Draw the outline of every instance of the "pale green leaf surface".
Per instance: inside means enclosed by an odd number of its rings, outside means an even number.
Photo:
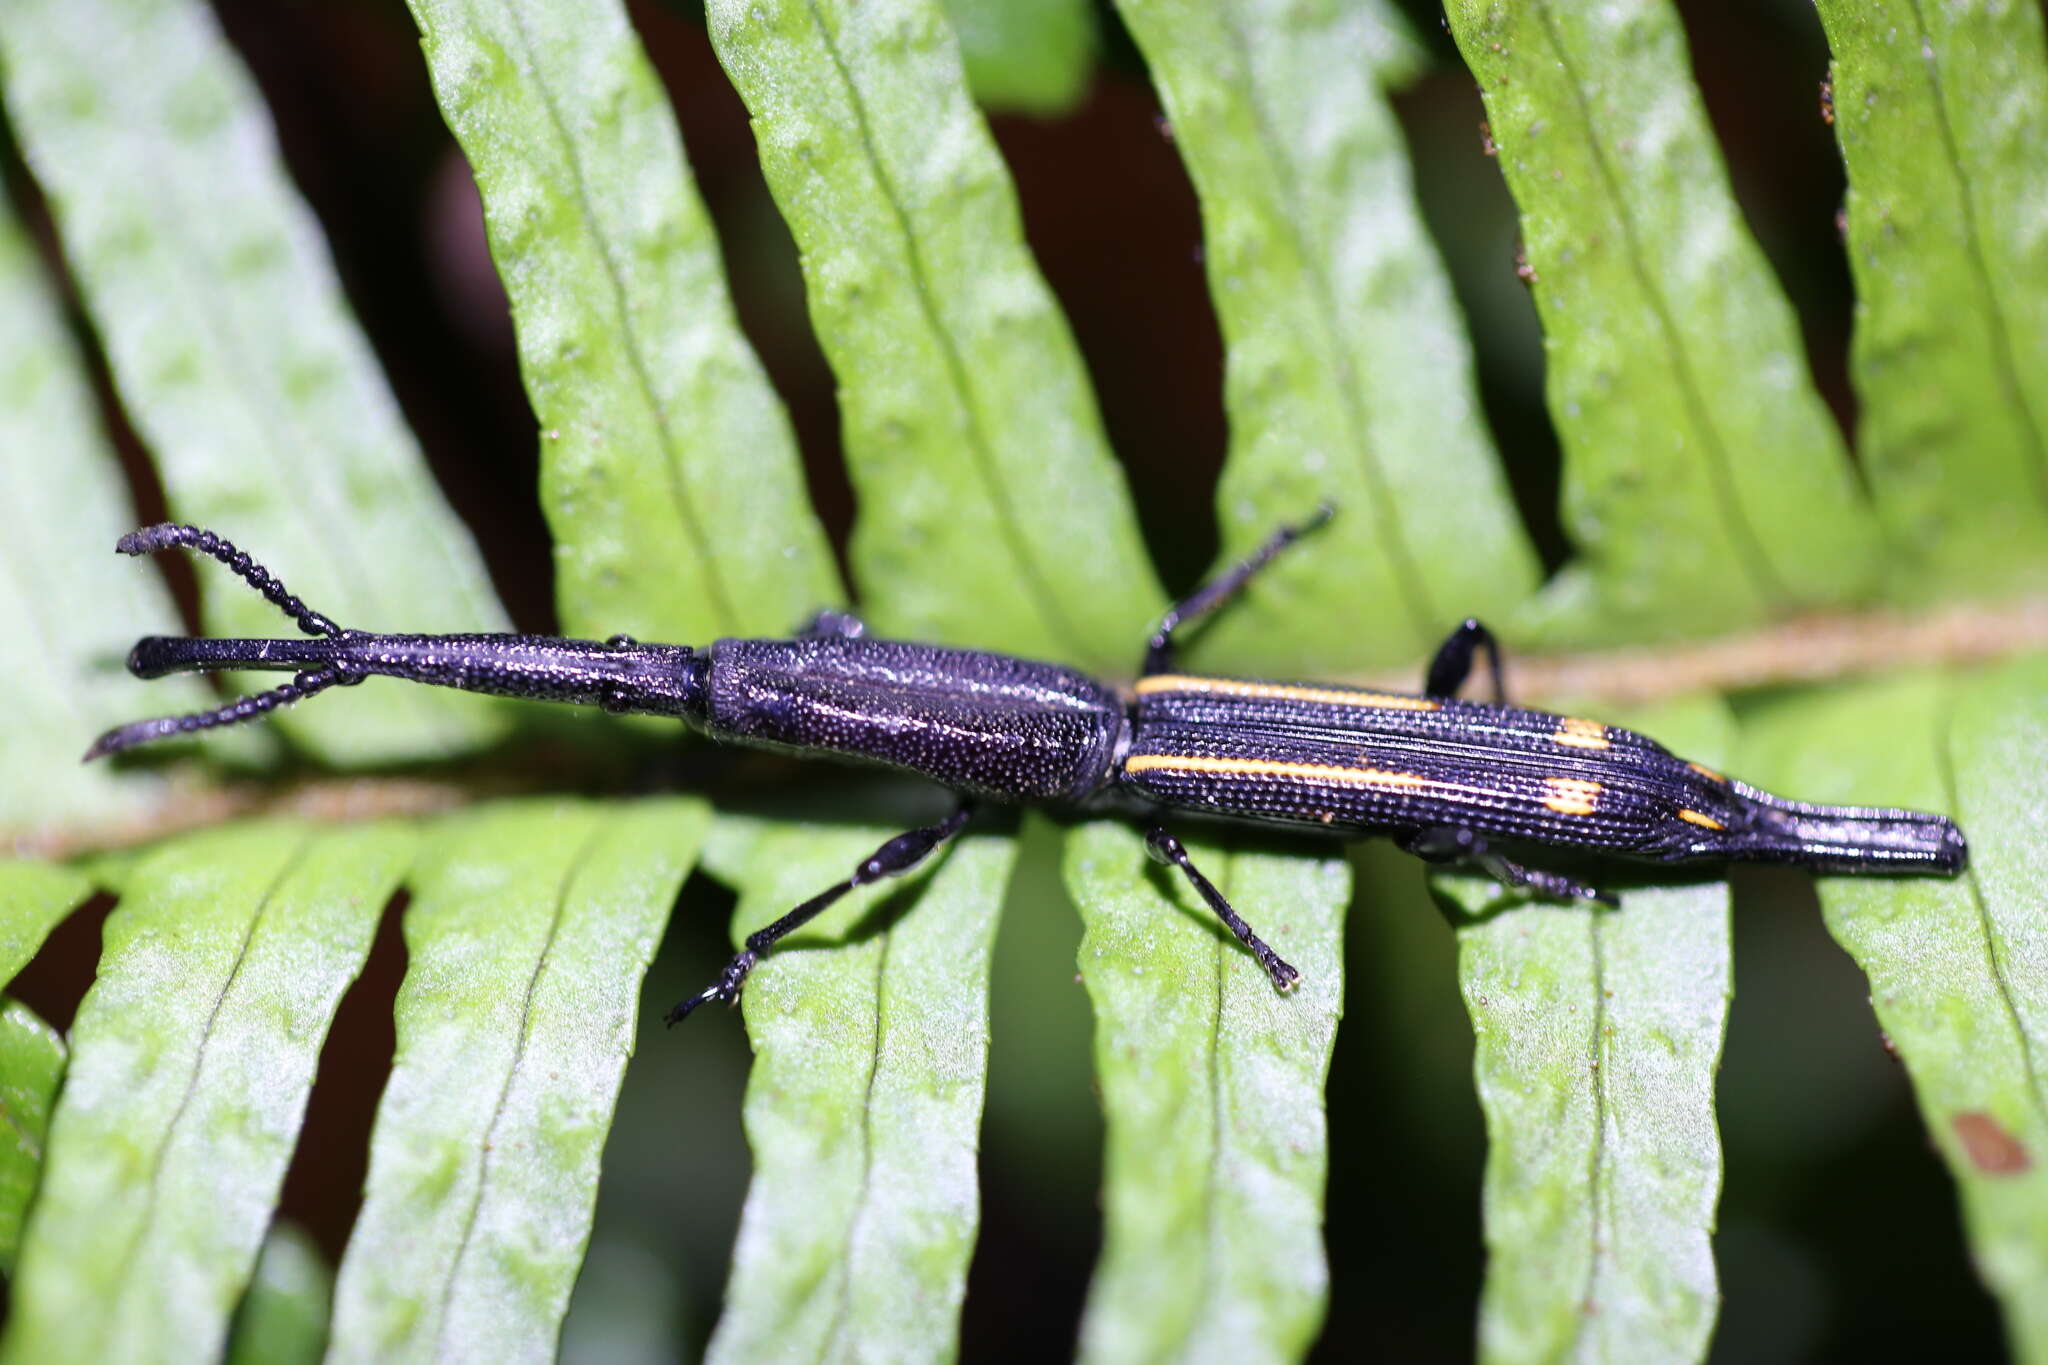
[[[330,1361],[459,1356],[500,1361],[550,1359],[589,1235],[602,1148],[623,1072],[643,1017],[639,985],[708,822],[706,807],[686,798],[624,803],[532,801],[480,808],[447,821],[412,877],[404,925],[409,965],[395,1008],[397,1052],[374,1126],[365,1199],[337,1278]]]
[[[1579,555],[1521,622],[1523,631],[1550,644],[1694,635],[1737,628],[1797,608],[1856,600],[1875,588],[1875,522],[1857,491],[1840,435],[1809,374],[1794,314],[1739,214],[1698,90],[1678,17],[1668,0],[1624,0],[1592,7],[1541,0],[1514,6],[1455,0],[1446,7],[1454,37],[1482,88],[1502,171],[1516,200],[1546,346],[1548,404],[1564,450],[1563,520]]]
[[[315,225],[279,161],[266,111],[207,8],[196,0],[12,0],[0,8],[0,66],[12,128],[52,207],[69,264],[102,338],[122,402],[156,455],[174,516],[207,524],[265,562],[301,597],[345,626],[396,632],[505,628],[469,534],[442,501],[344,299]],[[486,699],[375,684],[284,715],[277,722],[326,760],[364,762],[437,755],[490,738],[504,714]],[[197,570],[209,630],[222,635],[289,636],[296,628],[224,570],[210,564]]]
[[[1087,0],[944,0],[944,9],[958,38],[969,88],[979,104],[988,109],[1052,117],[1068,111],[1081,99],[1093,73],[1096,41],[1094,17]]]
[[[707,8],[719,58],[752,114],[766,179],[801,251],[813,325],[838,379],[849,474],[862,501],[850,551],[865,610],[883,633],[994,648],[1122,672],[1131,670],[1161,601],[1072,336],[1024,244],[1014,189],[982,118],[967,94],[957,47],[936,0],[718,0]]]
[[[189,678],[150,685],[128,677],[121,664],[137,635],[178,632],[178,619],[160,578],[118,559],[112,546],[134,523],[128,493],[53,288],[21,225],[0,196],[0,452],[0,507],[8,508],[8,534],[0,539],[0,676],[9,680],[7,725],[0,732],[0,845],[33,846],[38,838],[80,821],[113,821],[136,813],[166,793],[162,777],[78,761],[88,744],[106,729],[142,715],[206,706],[209,694]]]
[[[45,863],[0,861],[0,987],[4,987],[33,957],[56,924],[92,894],[92,882],[75,869]]]
[[[957,1352],[958,1314],[979,1219],[976,1155],[986,1079],[988,973],[997,917],[1015,854],[1015,840],[970,830],[932,868],[855,892],[769,952],[747,982],[742,1004],[755,1054],[743,1115],[755,1162],[722,1315],[707,1359],[946,1360]],[[733,921],[736,942],[848,875],[898,828],[779,824],[729,816],[718,823],[706,864],[742,891]]]
[[[26,1006],[12,999],[0,999],[0,1273],[13,1274],[26,1214],[42,1171],[48,1122],[67,1059],[67,1048],[58,1032]]]
[[[1538,573],[1477,404],[1470,346],[1443,268],[1419,214],[1402,132],[1380,88],[1380,72],[1413,46],[1388,6],[1285,0],[1124,0],[1120,8],[1147,61],[1201,202],[1209,286],[1227,345],[1225,390],[1232,444],[1217,496],[1225,560],[1241,559],[1281,524],[1299,521],[1324,501],[1339,507],[1335,520],[1277,563],[1201,635],[1197,657],[1210,667],[1311,676],[1417,658],[1466,614],[1502,619],[1534,589]]]
[[[275,1223],[265,1241],[247,1295],[237,1311],[226,1356],[228,1365],[311,1365],[321,1359],[326,1344],[333,1275],[311,1238],[293,1223]]]
[[[1925,4],[1918,0],[1821,0],[1817,6],[1832,48],[1834,124],[1848,170],[1847,248],[1858,297],[1851,366],[1860,402],[1857,432],[1862,459],[1892,542],[1903,549],[1891,581],[1898,594],[1921,599],[1945,591],[1992,591],[2048,582],[2048,216],[2048,50],[2040,6],[2023,0],[1964,5]]]
[[[221,1351],[230,1316],[248,1283],[299,1128],[323,1040],[340,996],[361,967],[382,908],[414,852],[414,835],[391,825],[320,831],[293,824],[244,824],[166,842],[138,864],[105,928],[105,954],[71,1032],[72,1057],[49,1135],[49,1157],[25,1238],[0,1358],[19,1362],[54,1360],[187,1361]]]
[[[1483,1204],[1488,1263],[1480,1310],[1479,1358],[1491,1362],[1557,1361],[1689,1362],[1703,1358],[1720,1304],[1711,1240],[1723,1169],[1713,1096],[1732,985],[1728,886],[1721,881],[1628,889],[1619,908],[1535,902],[1505,892],[1480,875],[1436,877],[1438,896],[1459,916],[1459,975],[1475,1035],[1474,1075],[1489,1137]],[[1720,701],[1702,697],[1625,719],[1687,758],[1718,763],[1732,741],[1732,719]]]
[[[1187,846],[1193,861],[1303,979],[1284,996],[1176,870],[1150,865],[1138,830],[1124,823],[1095,822],[1071,831],[1065,853],[1065,879],[1086,923],[1079,964],[1097,1016],[1095,1058],[1107,1123],[1104,1186],[1105,1239],[1082,1323],[1082,1358],[1100,1362],[1142,1360],[1285,1361],[1298,1358],[1314,1340],[1327,1306],[1328,1272],[1321,1236],[1328,1155],[1323,1090],[1343,996],[1341,934],[1351,875],[1343,858],[1272,852],[1202,841]]]
[[[647,639],[703,644],[722,636],[783,634],[810,613],[843,600],[822,529],[809,507],[793,431],[732,311],[714,230],[688,171],[672,110],[621,4],[608,0],[568,5],[519,0],[411,0],[438,99],[477,176],[494,258],[511,299],[527,391],[541,428],[542,500],[553,534],[558,601],[565,629],[600,639],[621,631]]]
[[[1970,868],[1959,880],[1825,878],[1818,883],[1827,927],[1868,976],[1877,1020],[1904,1062],[1932,1140],[1958,1183],[1974,1265],[2002,1304],[2016,1357],[2048,1360],[2048,930],[2040,910],[2048,894],[2048,859],[2040,835],[2048,820],[2048,661],[2034,659],[1974,676],[1911,675],[1786,699],[1744,719],[1744,768],[1792,798],[1933,810],[1955,817],[1970,844]]]

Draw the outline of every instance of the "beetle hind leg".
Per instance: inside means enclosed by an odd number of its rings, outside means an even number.
[[[1429,863],[1446,864],[1465,862],[1478,866],[1507,888],[1527,888],[1546,898],[1568,901],[1591,901],[1612,907],[1619,904],[1616,896],[1562,875],[1520,865],[1489,849],[1484,836],[1466,827],[1442,826],[1420,829],[1396,841],[1403,850]]]

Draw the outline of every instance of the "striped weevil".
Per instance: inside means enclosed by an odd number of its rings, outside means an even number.
[[[1507,705],[1500,649],[1478,620],[1465,620],[1437,650],[1420,694],[1184,674],[1175,669],[1177,632],[1221,608],[1286,547],[1332,515],[1327,506],[1304,524],[1281,528],[1252,555],[1171,607],[1150,639],[1137,683],[1122,690],[1065,667],[989,652],[869,638],[857,616],[825,611],[792,639],[721,639],[706,647],[500,634],[380,634],[344,629],[306,606],[256,561],[210,531],[164,523],[125,536],[116,548],[132,556],[183,546],[218,559],[295,621],[308,640],[146,637],[133,648],[127,666],[139,678],[230,669],[292,671],[291,682],[206,712],[130,723],[100,736],[85,758],[255,718],[333,687],[380,675],[468,691],[679,718],[715,740],[874,764],[919,774],[955,792],[960,802],[943,821],[890,838],[842,880],[752,935],[711,986],[669,1011],[671,1025],[708,1001],[735,1002],[759,956],[852,889],[914,869],[964,828],[979,801],[1122,810],[1144,820],[1149,855],[1178,870],[1284,992],[1300,979],[1205,877],[1161,818],[1171,811],[1352,838],[1382,835],[1427,861],[1475,863],[1503,883],[1558,900],[1613,900],[1572,877],[1510,860],[1552,849],[1668,864],[1758,861],[1845,873],[1957,874],[1967,861],[1966,841],[1949,818],[1903,810],[1814,805],[1784,800],[1677,757],[1650,739],[1614,726]],[[1457,697],[1481,649],[1487,656],[1493,701]]]

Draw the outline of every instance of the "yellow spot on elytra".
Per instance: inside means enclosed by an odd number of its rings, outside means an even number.
[[[1714,782],[1725,784],[1728,780],[1723,774],[1697,763],[1687,763],[1690,769]]]
[[[1599,782],[1581,779],[1547,778],[1544,785],[1550,793],[1542,803],[1549,809],[1560,814],[1575,815],[1590,815],[1596,810],[1596,799],[1603,788]]]
[[[1433,711],[1441,708],[1441,702],[1427,698],[1345,689],[1182,675],[1154,675],[1138,680],[1134,690],[1140,696],[1162,692],[1188,692],[1197,694],[1267,700],[1288,700],[1312,703],[1414,711]]]
[[[1711,830],[1719,831],[1725,829],[1725,825],[1709,816],[1697,811],[1689,809],[1680,809],[1677,813],[1680,819]]]
[[[1606,726],[1596,721],[1574,718],[1561,718],[1553,739],[1561,745],[1591,749],[1606,749],[1610,747]]]

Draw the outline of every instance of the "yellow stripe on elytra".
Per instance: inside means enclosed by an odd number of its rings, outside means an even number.
[[[1676,813],[1680,819],[1711,830],[1720,831],[1726,828],[1724,824],[1713,818],[1695,810],[1687,809],[1681,809]]]
[[[1179,675],[1153,675],[1138,680],[1134,690],[1140,696],[1161,692],[1187,692],[1208,695],[1268,700],[1287,700],[1303,702],[1413,711],[1433,711],[1441,708],[1441,702],[1427,698],[1344,689],[1324,688],[1289,684]]]
[[[1590,749],[1606,749],[1611,747],[1606,726],[1600,722],[1577,718],[1561,718],[1553,737],[1561,745]]]
[[[1144,754],[1129,757],[1124,764],[1125,773],[1134,774],[1152,771],[1224,773],[1249,776],[1284,777],[1334,784],[1501,799],[1511,794],[1498,789],[1451,782],[1405,771],[1285,761],[1196,755]],[[1547,779],[1548,784],[1590,789],[1574,799],[1584,803],[1584,809],[1566,813],[1591,813],[1591,796],[1599,791],[1601,784],[1567,779]],[[1554,810],[1563,810],[1554,797],[1544,803]]]
[[[1498,799],[1504,794],[1496,789],[1449,782],[1405,771],[1296,762],[1192,755],[1145,754],[1132,756],[1125,761],[1126,773],[1157,771],[1224,773],[1252,776],[1296,778],[1313,782],[1394,790],[1403,790]]]
[[[1590,815],[1596,810],[1596,800],[1602,789],[1602,784],[1596,781],[1566,778],[1546,778],[1543,783],[1550,794],[1543,801],[1543,805],[1554,812],[1571,815]]]
[[[1725,784],[1729,781],[1724,775],[1710,768],[1695,762],[1690,762],[1686,765],[1695,772],[1717,783]]]

